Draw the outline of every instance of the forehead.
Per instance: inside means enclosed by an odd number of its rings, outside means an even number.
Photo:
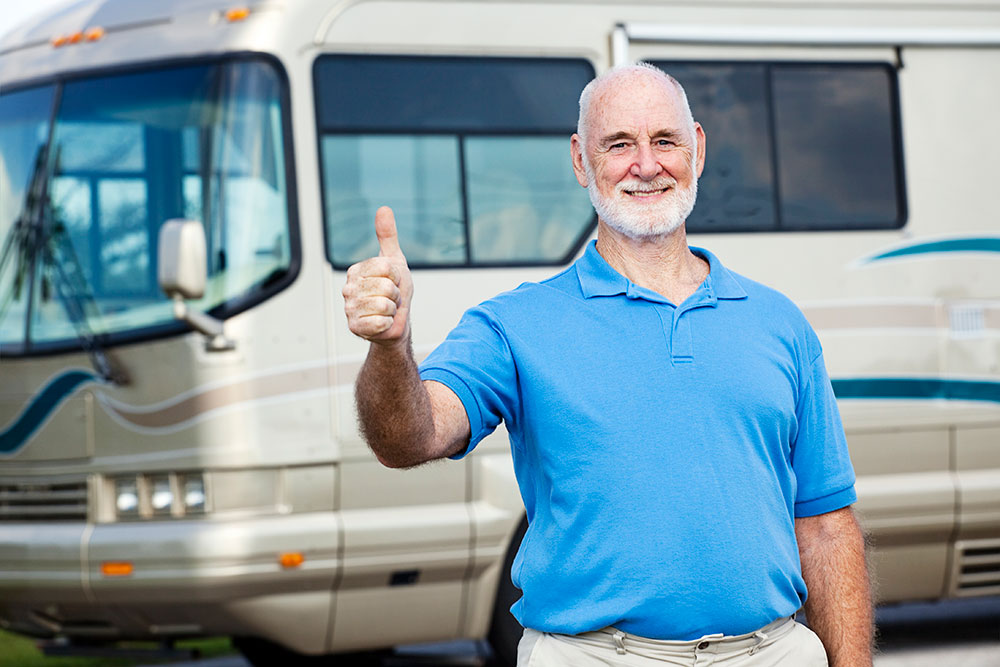
[[[646,130],[657,131],[665,129],[682,130],[686,125],[682,102],[678,91],[672,83],[654,74],[637,73],[611,79],[595,91],[589,112],[588,129],[591,133],[596,133],[595,138],[622,130],[642,131]]]

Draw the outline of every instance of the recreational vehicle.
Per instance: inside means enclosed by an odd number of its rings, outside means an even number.
[[[873,540],[873,565],[881,602],[1000,594],[1000,123],[1000,4],[985,0],[858,0],[495,1],[419,0],[162,0],[79,0],[7,34],[0,54],[0,628],[77,644],[228,634],[258,664],[282,656],[351,653],[431,640],[488,637],[501,664],[511,664],[520,629],[507,610],[516,597],[508,573],[526,524],[505,435],[495,432],[468,458],[393,471],[378,464],[358,433],[351,386],[368,345],[348,332],[341,294],[347,266],[377,251],[372,221],[377,206],[392,205],[415,280],[412,330],[418,355],[432,350],[468,307],[524,281],[543,279],[571,263],[595,232],[596,218],[570,167],[569,138],[575,128],[578,95],[589,79],[617,63],[640,59],[657,63],[680,80],[708,137],[708,160],[688,233],[733,269],[780,290],[797,302],[820,335],[858,474],[858,511]]]

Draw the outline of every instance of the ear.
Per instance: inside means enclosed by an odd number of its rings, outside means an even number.
[[[700,179],[704,168],[707,143],[705,133],[700,123],[695,122],[695,129],[697,149],[697,174]]]
[[[585,188],[588,186],[588,181],[586,171],[583,164],[583,140],[578,134],[574,133],[571,138],[571,156],[574,172],[577,180],[580,185]]]

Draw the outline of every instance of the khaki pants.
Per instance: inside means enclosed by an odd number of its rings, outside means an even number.
[[[575,635],[550,634],[526,629],[518,647],[517,667],[656,667],[664,665],[695,667],[714,665],[730,667],[828,667],[827,658],[822,642],[811,630],[789,618],[783,618],[755,632],[737,636],[709,635],[693,641],[674,641],[654,640],[628,634],[612,628]]]

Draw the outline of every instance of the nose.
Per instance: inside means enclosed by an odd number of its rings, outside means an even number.
[[[663,168],[656,159],[654,152],[649,144],[645,143],[638,143],[636,158],[631,168],[631,174],[643,180],[652,180],[662,172]]]

